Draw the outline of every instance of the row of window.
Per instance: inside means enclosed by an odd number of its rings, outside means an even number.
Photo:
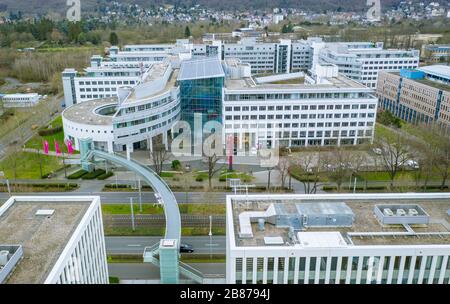
[[[264,124],[266,123],[234,124],[235,125],[230,124],[226,124],[225,127],[226,129],[230,129],[234,127],[236,129],[241,129],[239,128],[245,129],[252,128],[250,129],[261,128],[267,129],[274,128],[307,128],[339,127],[357,127],[355,126],[362,127],[372,127],[375,123],[372,121],[366,121],[368,122],[363,121],[355,122],[357,121],[349,122],[345,121],[343,122],[320,122],[316,123],[312,122],[308,123],[273,123],[275,124],[270,123]]]
[[[255,120],[260,119],[258,120],[285,119],[330,119],[335,118],[333,119],[348,118],[375,118],[375,113],[336,113],[332,114],[330,113],[328,114],[300,114],[302,115],[296,114],[292,115],[288,114],[282,115],[281,114],[275,115],[227,115],[225,117],[226,120],[240,121],[238,120]]]
[[[340,110],[342,109],[346,110],[350,109],[354,110],[363,109],[375,109],[377,104],[357,104],[349,105],[351,104],[339,105],[341,104],[334,105],[330,105],[305,105],[299,106],[301,105],[289,106],[290,105],[284,106],[242,106],[233,106],[235,107],[227,106],[225,107],[225,111],[233,111],[237,112],[242,111],[272,111],[276,110],[278,111],[285,110],[283,111],[300,110],[304,111],[307,110]]]
[[[358,256],[354,257],[298,257],[278,258],[270,257],[265,259],[260,257],[256,258],[236,258],[236,283],[263,283],[267,284],[282,283],[291,284],[298,283],[321,284],[333,284],[337,283],[344,284],[404,284],[409,283],[448,284],[450,277],[450,259],[446,256]]]
[[[125,80],[123,81],[79,81],[79,85],[133,85],[137,83],[136,81],[129,81]]]
[[[286,99],[341,99],[371,98],[370,93],[362,93],[364,92],[356,93],[347,93],[279,93],[267,94],[263,93],[259,94],[235,94],[227,93],[225,96],[225,100],[229,101],[252,100],[263,100]]]

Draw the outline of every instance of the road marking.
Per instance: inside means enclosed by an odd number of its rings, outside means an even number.
[[[130,247],[140,247],[143,245],[137,244],[130,244],[126,246]]]
[[[205,243],[205,246],[210,247],[211,246],[212,247],[221,245],[217,243],[218,244],[211,244],[207,243],[206,245]]]

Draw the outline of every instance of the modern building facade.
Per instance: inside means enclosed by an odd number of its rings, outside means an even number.
[[[371,88],[375,88],[377,83],[378,71],[398,71],[402,69],[410,69],[418,67],[419,59],[419,52],[415,50],[383,50],[383,43],[359,42],[328,43],[317,37],[310,37],[305,40],[296,40],[282,39],[275,41],[260,41],[255,37],[243,37],[237,42],[230,42],[213,39],[206,39],[201,43],[194,43],[186,39],[178,39],[175,44],[153,45],[125,45],[122,50],[115,46],[110,48],[108,57],[93,56],[91,60],[91,66],[82,72],[70,68],[63,71],[63,83],[65,98],[65,104],[69,106],[81,102],[94,99],[111,97],[116,94],[118,87],[123,86],[133,87],[141,81],[142,76],[153,63],[169,60],[178,65],[185,60],[202,57],[213,57],[221,60],[236,59],[251,66],[251,71],[253,75],[280,74],[303,71],[314,69],[316,63],[331,64],[338,65],[340,73]]]
[[[336,66],[319,66],[316,74],[298,79],[298,83],[271,83],[257,84],[253,77],[244,77],[236,79],[227,78],[225,84],[223,105],[224,137],[232,136],[239,150],[256,150],[260,148],[270,148],[276,145],[285,147],[339,145],[354,145],[373,141],[377,104],[377,98],[372,94],[372,90],[338,73]]]
[[[53,197],[37,196],[18,196],[9,198],[0,208],[0,282],[12,284],[108,284],[109,281],[100,201],[100,197],[57,196]]]
[[[339,72],[354,80],[362,83],[371,88],[377,88],[378,73],[381,71],[398,72],[402,69],[413,69],[418,67],[420,54],[418,50],[384,50],[382,42],[373,43],[369,42],[359,42],[351,43],[346,42],[342,43],[327,43],[314,50],[319,53],[319,62],[334,64],[339,67]]]
[[[39,102],[42,98],[42,96],[36,93],[28,93],[24,94],[8,94],[4,95],[0,98],[3,103],[3,107],[8,108],[13,108],[32,107],[38,104]]]
[[[117,151],[126,151],[131,152],[135,149],[152,149],[153,137],[161,135],[166,146],[170,135],[178,134],[179,130],[172,130],[176,122],[180,120],[186,121],[193,131],[195,114],[199,114],[202,118],[201,132],[206,121],[216,121],[222,123],[222,145],[227,137],[232,137],[236,146],[235,153],[240,154],[277,145],[289,147],[300,146],[345,145],[355,145],[373,140],[377,106],[377,99],[370,88],[339,74],[336,65],[318,65],[315,72],[309,75],[299,73],[293,74],[299,82],[285,83],[279,80],[292,74],[279,75],[270,82],[264,77],[265,83],[260,84],[251,76],[249,64],[230,59],[220,62],[216,57],[185,61],[177,68],[167,61],[154,64],[144,76],[144,80],[132,89],[119,88],[119,97],[92,100],[67,108],[63,113],[63,124],[66,137],[75,142],[75,149],[79,149],[79,139],[92,138],[96,148],[110,152]]]
[[[403,70],[398,73],[393,73],[381,72],[379,78],[376,93],[379,98],[379,105],[380,109],[387,110],[396,116],[410,123],[417,124],[426,124],[437,123],[449,131],[450,125],[450,66],[432,66],[422,67],[416,70]]]
[[[414,193],[402,194],[391,194],[269,195],[227,196],[227,224],[226,275],[228,284],[391,284],[450,284],[450,231],[447,211],[450,207],[450,195],[442,193]]]
[[[179,120],[180,110],[180,88],[175,85],[177,79],[178,69],[174,70],[169,61],[160,62],[154,63],[143,75],[142,80],[134,88],[126,87],[118,87],[118,97],[92,100],[75,105],[64,110],[62,115],[65,137],[72,140],[75,149],[79,150],[79,140],[85,138],[92,138],[95,148],[109,152],[118,151],[125,151],[132,152],[136,149],[152,149],[153,137],[162,136],[163,142],[167,145],[167,135],[175,121]]]
[[[178,75],[177,82],[180,88],[181,104],[181,119],[188,122],[193,126],[194,118],[194,113],[202,114],[202,124],[212,120],[222,122],[222,93],[225,75],[220,59],[213,57],[207,59],[183,61]]]

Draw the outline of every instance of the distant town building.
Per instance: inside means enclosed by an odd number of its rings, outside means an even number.
[[[102,217],[99,197],[82,197],[72,196],[68,197],[22,196],[16,196],[9,199],[0,208],[0,283],[19,284],[108,284],[109,280]]]
[[[436,45],[433,44],[429,45],[424,45],[423,48],[423,54],[425,59],[429,61],[440,62],[449,62],[450,60],[450,44],[444,45]]]
[[[226,258],[226,279],[229,284],[450,284],[450,233],[447,222],[450,197],[449,193],[386,193],[381,194],[291,195],[228,195],[226,203],[227,231]]]
[[[402,70],[398,73],[386,72],[381,72],[378,81],[376,93],[379,98],[379,109],[388,110],[396,116],[408,122],[415,124],[430,124],[435,122],[450,131],[450,66],[438,65],[432,65],[413,70]]]
[[[3,102],[3,107],[7,108],[32,107],[38,104],[39,102],[42,98],[42,96],[36,93],[26,93],[24,94],[6,94],[1,97],[1,98]]]

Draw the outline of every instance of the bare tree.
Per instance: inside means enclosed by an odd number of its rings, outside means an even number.
[[[289,175],[289,171],[291,164],[287,157],[281,157],[279,160],[277,165],[276,168],[279,172],[281,184],[281,189],[284,189],[286,181],[287,176]]]
[[[416,145],[419,146],[419,150],[422,154],[422,162],[426,162],[422,165],[432,166],[428,170],[432,171],[434,167],[441,177],[441,189],[443,189],[449,176],[450,162],[450,139],[449,134],[444,131],[439,125],[433,124],[434,125],[423,127],[418,127],[414,130],[419,137]]]
[[[331,180],[336,183],[338,192],[340,193],[343,182],[347,180],[350,176],[352,171],[351,172],[351,167],[350,162],[351,154],[347,151],[342,148],[343,147],[338,146],[331,151],[325,154],[325,167],[328,172],[328,175]]]
[[[155,172],[159,175],[161,175],[163,169],[163,165],[165,161],[169,160],[170,155],[165,146],[160,136],[159,135],[153,143],[153,146],[151,151],[150,152],[150,158],[153,164]],[[151,137],[150,140],[152,140]]]
[[[317,185],[319,180],[319,176],[322,168],[323,167],[321,155],[319,152],[309,153],[301,156],[295,163],[299,171],[299,181],[303,184],[305,193],[308,194],[317,193]]]
[[[397,131],[395,135],[388,136],[377,139],[375,144],[377,148],[381,150],[381,161],[384,168],[388,173],[390,178],[390,187],[393,188],[395,178],[401,169],[403,165],[410,155],[408,144],[406,139]]]
[[[212,189],[212,180],[216,173],[220,171],[224,166],[224,165],[217,167],[217,163],[221,158],[214,153],[215,154],[210,155],[204,155],[204,160],[207,164],[208,170],[208,183],[209,189]]]

